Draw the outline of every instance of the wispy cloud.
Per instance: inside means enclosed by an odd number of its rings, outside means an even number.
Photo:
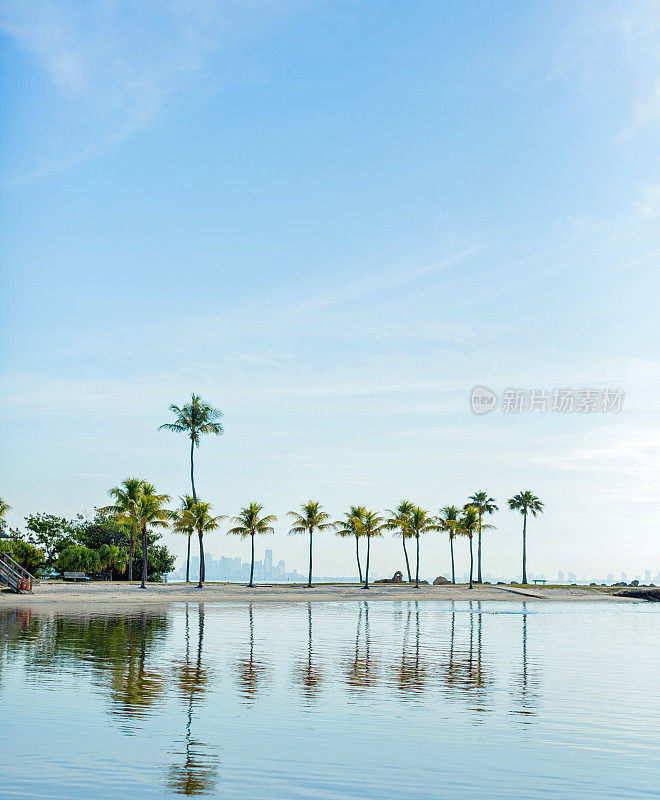
[[[554,61],[542,84],[568,79],[575,81],[583,95],[594,101],[604,101],[621,109],[621,126],[619,131],[621,138],[629,138],[642,129],[660,121],[660,4],[655,0],[589,0],[575,5],[573,13],[567,19],[567,32],[556,51]]]
[[[75,128],[75,149],[60,152],[20,177],[28,179],[64,169],[154,123],[169,104],[195,81],[206,75],[210,63],[217,53],[268,22],[274,16],[304,5],[300,0],[186,0],[159,0],[155,2],[140,0],[0,0],[0,30],[37,59],[63,102]]]

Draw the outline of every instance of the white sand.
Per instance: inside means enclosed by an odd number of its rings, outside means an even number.
[[[273,585],[260,585],[250,588],[242,584],[208,583],[200,590],[193,584],[149,584],[145,590],[140,590],[139,583],[115,582],[66,583],[55,581],[35,582],[33,594],[16,595],[8,592],[0,593],[0,605],[22,605],[72,603],[140,603],[190,601],[214,602],[219,601],[277,602],[314,601],[444,600],[463,601],[473,600],[490,601],[575,601],[645,602],[614,596],[613,590],[591,587],[565,587],[555,588],[533,587],[522,589],[515,587],[476,586],[471,590],[465,585],[421,586],[417,589],[407,584],[372,584],[368,591],[356,584],[322,584],[309,589],[299,584]]]

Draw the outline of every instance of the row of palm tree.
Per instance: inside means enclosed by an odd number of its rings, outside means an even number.
[[[452,563],[452,582],[455,582],[453,540],[456,535],[467,535],[470,541],[470,588],[473,584],[473,535],[477,535],[477,582],[482,584],[482,532],[493,527],[484,522],[484,515],[492,515],[498,508],[495,501],[484,489],[469,497],[461,512],[454,506],[444,507],[441,517],[435,518],[426,511],[405,500],[385,518],[362,507],[352,506],[344,521],[333,524],[341,536],[354,536],[360,583],[363,579],[359,555],[359,536],[367,536],[365,583],[367,589],[370,554],[370,539],[381,534],[384,529],[394,530],[401,536],[409,584],[412,580],[406,540],[415,538],[417,558],[414,584],[419,585],[419,541],[421,533],[441,529],[449,532]],[[194,479],[194,452],[203,435],[212,434],[217,436],[225,433],[222,424],[223,413],[193,393],[189,402],[181,406],[173,404],[169,407],[175,421],[162,424],[158,429],[185,434],[190,440],[190,474],[192,495],[184,497],[175,522],[178,529],[188,533],[188,546],[186,580],[189,581],[190,545],[191,530],[196,530],[199,536],[200,546],[200,586],[203,582],[203,527],[214,530],[223,517],[212,517],[209,504],[197,509],[198,521],[191,527],[193,506],[198,505]],[[309,537],[309,570],[308,587],[312,583],[313,531],[333,527],[328,515],[322,511],[318,502],[311,500],[302,507],[302,514],[294,511],[288,513],[293,519],[290,534],[308,533]],[[260,532],[270,532],[275,517],[258,518],[263,507],[251,502],[234,520],[236,526],[229,532],[252,537],[252,555],[250,585],[253,581],[254,555],[254,534]],[[527,583],[526,564],[526,530],[528,513],[534,516],[542,512],[543,504],[530,490],[524,490],[508,500],[509,509],[521,511],[524,519],[523,531],[522,582]]]

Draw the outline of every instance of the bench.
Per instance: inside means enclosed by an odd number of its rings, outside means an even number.
[[[533,579],[533,583],[538,585],[539,584],[546,584],[547,580],[548,579]]]
[[[63,579],[66,581],[85,581],[90,580],[84,572],[63,572]]]

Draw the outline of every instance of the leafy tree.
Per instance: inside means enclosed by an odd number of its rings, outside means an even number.
[[[408,578],[408,583],[412,582],[410,566],[406,546],[406,539],[412,537],[409,527],[410,517],[414,507],[412,503],[408,501],[402,500],[394,510],[388,510],[389,516],[387,522],[389,528],[396,531],[395,535],[401,536]]]
[[[370,548],[370,543],[372,538],[382,536],[384,530],[389,528],[385,518],[372,511],[365,510],[361,518],[359,525],[360,535],[365,536],[367,540],[367,553],[366,560],[364,589],[369,589],[369,584]]]
[[[142,572],[141,589],[145,589],[148,570],[148,527],[167,527],[168,523],[171,518],[171,512],[164,507],[169,500],[169,496],[164,494],[157,494],[154,484],[144,483],[142,487],[142,491],[137,504],[135,515],[138,522],[142,540]]]
[[[449,534],[451,560],[452,578],[452,583],[455,584],[455,568],[453,542],[459,530],[459,520],[460,510],[455,506],[450,506],[446,506],[441,510],[441,514],[439,520],[439,524],[440,528]]]
[[[189,582],[190,553],[191,539],[195,529],[187,513],[191,511],[195,504],[194,498],[190,495],[186,495],[180,498],[180,505],[178,509],[173,512],[173,529],[178,532],[185,534],[187,538],[186,578],[186,582]]]
[[[147,574],[148,580],[155,581],[159,581],[163,575],[165,575],[172,571],[174,567],[175,557],[165,545],[154,543],[161,537],[152,533],[147,535],[148,545],[148,551]]]
[[[44,565],[45,561],[45,556],[42,550],[38,549],[30,543],[18,538],[11,538],[8,540],[0,540],[0,552],[5,552],[15,561],[31,574],[37,576]]]
[[[82,545],[71,544],[60,553],[57,563],[58,569],[62,572],[80,572],[96,574],[101,570],[101,564],[98,552]]]
[[[44,568],[48,569],[54,567],[61,552],[70,545],[75,543],[77,532],[77,521],[71,521],[64,518],[45,513],[29,514],[25,519],[25,533],[18,535],[33,546],[43,551],[44,555]]]
[[[200,559],[198,588],[203,588],[203,583],[205,576],[205,566],[203,542],[203,535],[217,529],[220,523],[225,517],[222,515],[212,516],[210,503],[199,501],[192,505],[192,507],[184,512],[183,517],[183,523],[190,526],[198,533],[199,543]]]
[[[243,538],[250,536],[251,540],[251,563],[249,587],[253,587],[254,557],[254,537],[258,534],[268,534],[274,532],[273,524],[276,520],[275,515],[268,515],[260,516],[264,506],[256,502],[251,502],[248,506],[244,507],[236,517],[231,519],[236,525],[228,531],[228,535],[237,535]]]
[[[130,529],[130,541],[128,571],[128,580],[133,581],[133,562],[135,551],[137,533],[139,526],[136,512],[140,497],[146,484],[145,480],[135,477],[128,477],[117,486],[111,488],[108,493],[115,501],[113,506],[106,506],[100,510],[104,512],[114,512],[118,522],[128,525]]]
[[[438,525],[436,519],[425,510],[416,505],[410,513],[407,527],[411,537],[415,539],[416,545],[416,568],[415,587],[419,588],[419,576],[420,556],[419,545],[420,535],[438,529]]]
[[[526,527],[528,513],[534,517],[543,512],[543,502],[529,490],[524,490],[508,500],[508,505],[510,509],[519,511],[523,516],[523,539],[522,562],[522,583],[527,584],[526,563]]]
[[[194,448],[199,446],[201,436],[207,434],[222,435],[224,430],[220,421],[224,415],[221,411],[204,402],[201,398],[193,393],[190,402],[181,407],[172,404],[169,409],[175,416],[175,422],[160,425],[158,430],[166,430],[178,433],[185,433],[191,440],[190,455],[190,472],[193,501],[197,503],[197,498],[194,480]]]
[[[490,497],[486,491],[482,490],[475,493],[468,498],[468,505],[471,505],[477,509],[479,516],[478,541],[477,554],[477,582],[482,584],[482,542],[483,516],[486,514],[491,515],[499,509],[494,498]],[[488,526],[490,529],[494,526]]]
[[[362,583],[363,579],[359,550],[360,524],[363,515],[366,509],[361,506],[351,506],[348,513],[345,515],[346,519],[338,521],[334,523],[337,535],[343,537],[347,537],[351,536],[355,538],[356,552],[356,556],[359,578],[359,582]]]
[[[322,511],[322,507],[318,501],[310,500],[301,506],[302,513],[294,511],[288,512],[288,516],[292,517],[293,521],[289,534],[309,534],[309,574],[307,587],[312,588],[312,564],[313,552],[312,548],[313,532],[315,530],[323,531],[333,527],[330,521],[330,516],[326,512]]]
[[[0,496],[0,532],[2,532],[6,524],[5,518],[7,513],[13,508],[2,498]]]

